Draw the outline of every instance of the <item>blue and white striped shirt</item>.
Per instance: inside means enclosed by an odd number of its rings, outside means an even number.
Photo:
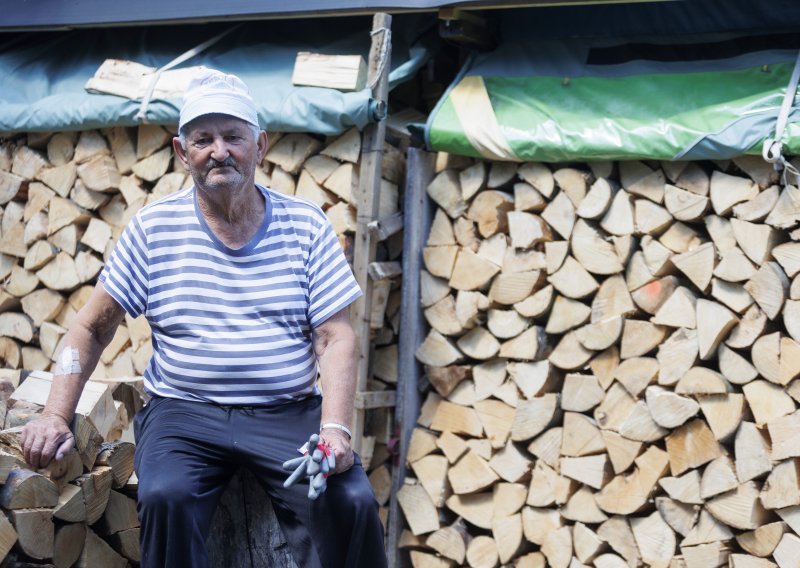
[[[316,393],[317,362],[312,347],[311,330],[362,295],[329,222],[320,208],[310,202],[259,187],[266,197],[266,219],[251,240],[240,249],[230,249],[210,230],[197,206],[194,188],[181,191],[141,209],[125,230],[99,278],[107,292],[134,318],[143,313],[151,325],[154,355],[143,375],[147,391],[160,396],[224,404],[267,405]]]

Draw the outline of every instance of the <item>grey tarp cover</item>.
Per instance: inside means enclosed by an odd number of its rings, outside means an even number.
[[[147,66],[160,67],[186,51],[237,24],[219,24],[83,30],[0,35],[0,132],[74,130],[113,126],[136,126],[139,102],[116,96],[86,93],[84,85],[106,58],[134,61]],[[256,101],[262,128],[273,131],[301,131],[332,135],[354,126],[362,129],[370,120],[370,90],[346,93],[331,89],[291,86],[291,76],[296,54],[300,50],[331,54],[362,54],[366,61],[370,45],[371,17],[351,17],[310,20],[275,20],[242,24],[212,47],[184,63],[181,67],[202,65],[237,74],[248,84]],[[412,77],[430,56],[437,43],[434,16],[421,14],[394,17],[391,85]],[[153,100],[148,109],[148,123],[176,124],[181,100]]]

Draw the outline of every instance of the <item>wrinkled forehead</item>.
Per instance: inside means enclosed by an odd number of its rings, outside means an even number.
[[[200,134],[227,133],[243,133],[250,132],[253,127],[246,121],[239,118],[222,113],[213,113],[200,116],[191,121],[184,126],[184,133],[186,137],[192,137]]]

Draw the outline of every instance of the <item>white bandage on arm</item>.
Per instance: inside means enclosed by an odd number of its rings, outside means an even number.
[[[55,375],[72,374],[76,374],[81,372],[81,369],[78,349],[72,347],[66,346],[62,351],[59,357],[55,371]]]

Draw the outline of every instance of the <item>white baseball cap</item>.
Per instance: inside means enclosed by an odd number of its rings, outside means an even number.
[[[259,127],[258,116],[255,104],[245,83],[235,75],[227,74],[208,68],[202,68],[190,82],[184,96],[184,101],[180,113],[179,130],[194,119],[207,114],[217,113],[233,116]]]

